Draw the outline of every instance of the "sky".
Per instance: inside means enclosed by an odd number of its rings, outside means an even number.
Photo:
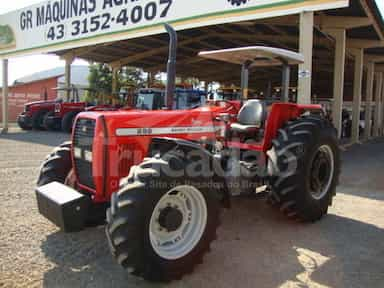
[[[32,74],[36,72],[47,70],[53,68],[60,66],[64,66],[64,61],[60,60],[59,57],[50,55],[36,55],[32,56],[10,59],[9,62],[9,81],[11,84],[15,80],[24,76]],[[7,1],[1,0],[0,9],[0,15],[11,11],[41,2],[43,0],[19,0]],[[382,15],[384,15],[384,0],[375,0],[381,11]],[[81,60],[77,60],[73,63],[76,65],[87,65],[87,62]],[[0,68],[0,76],[2,74]]]

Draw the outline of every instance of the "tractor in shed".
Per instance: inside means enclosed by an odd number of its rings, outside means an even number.
[[[131,273],[152,281],[168,281],[177,279],[192,271],[210,249],[211,242],[216,239],[221,209],[230,207],[232,197],[258,195],[262,193],[270,203],[277,207],[288,216],[311,222],[319,220],[326,214],[336,192],[340,170],[340,156],[336,130],[324,116],[321,105],[305,105],[289,102],[288,94],[290,66],[303,62],[303,55],[282,49],[258,46],[203,52],[199,56],[218,62],[227,62],[241,66],[241,99],[212,101],[201,107],[174,111],[176,52],[177,35],[171,26],[165,25],[171,40],[164,110],[150,111],[136,110],[108,112],[83,112],[76,117],[72,140],[55,149],[42,164],[36,192],[39,212],[65,231],[77,231],[97,220],[103,220],[106,211],[106,233],[111,252],[119,264]],[[249,74],[252,69],[262,66],[278,66],[282,66],[283,75],[281,99],[266,100],[248,99]]]

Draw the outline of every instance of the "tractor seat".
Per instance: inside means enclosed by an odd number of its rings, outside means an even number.
[[[266,119],[266,110],[265,105],[262,101],[255,99],[251,100],[248,100],[243,106],[240,110],[237,118],[238,122],[231,124],[231,130],[240,133],[246,133],[251,132],[257,130],[262,127]]]

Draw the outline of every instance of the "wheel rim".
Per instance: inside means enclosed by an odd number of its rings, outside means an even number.
[[[333,151],[331,147],[327,145],[323,145],[318,148],[313,159],[311,167],[310,184],[310,189],[311,195],[314,199],[319,200],[323,198],[327,194],[330,187],[332,183],[334,172],[334,156]]]
[[[164,195],[157,204],[153,211],[150,221],[149,232],[150,240],[152,247],[157,254],[164,259],[173,260],[181,258],[191,252],[196,246],[200,240],[205,230],[207,223],[207,207],[205,199],[201,192],[193,186],[177,186]]]

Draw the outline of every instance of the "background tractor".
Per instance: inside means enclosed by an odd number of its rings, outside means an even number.
[[[80,101],[79,93],[79,89],[74,86],[69,87],[59,87],[54,89],[58,91],[63,91],[69,95],[67,101],[62,101],[55,104],[54,110],[49,113],[45,118],[43,122],[44,127],[48,130],[59,130],[61,129],[65,132],[70,132],[72,128],[73,122],[76,115],[82,111],[84,111],[88,104]]]
[[[24,130],[28,130],[33,129],[38,130],[45,129],[44,124],[44,120],[50,113],[52,114],[54,110],[56,104],[60,103],[61,100],[53,100],[51,101],[45,100],[43,101],[39,101],[27,103],[24,106],[24,110],[17,118],[17,122],[19,127]]]
[[[267,187],[267,199],[287,215],[306,221],[316,221],[326,214],[336,190],[340,169],[339,151],[336,130],[324,116],[320,105],[302,105],[288,102],[289,77],[289,66],[303,62],[303,57],[295,52],[267,47],[249,47],[200,53],[201,57],[242,65],[241,99],[210,102],[204,106],[187,110],[174,110],[176,49],[177,36],[172,27],[165,25],[170,37],[170,53],[167,70],[168,76],[164,105],[167,109],[152,111],[137,110],[109,112],[85,112],[78,115],[75,122],[72,140],[55,149],[42,164],[36,192],[39,212],[65,231],[76,231],[97,220],[102,220],[103,213],[108,206],[106,233],[111,251],[119,264],[133,274],[155,281],[166,281],[178,279],[199,264],[216,236],[221,207],[230,207],[231,196],[257,195],[262,187]],[[256,66],[283,65],[282,97],[279,102],[273,101],[248,100],[248,81],[250,70]]]

